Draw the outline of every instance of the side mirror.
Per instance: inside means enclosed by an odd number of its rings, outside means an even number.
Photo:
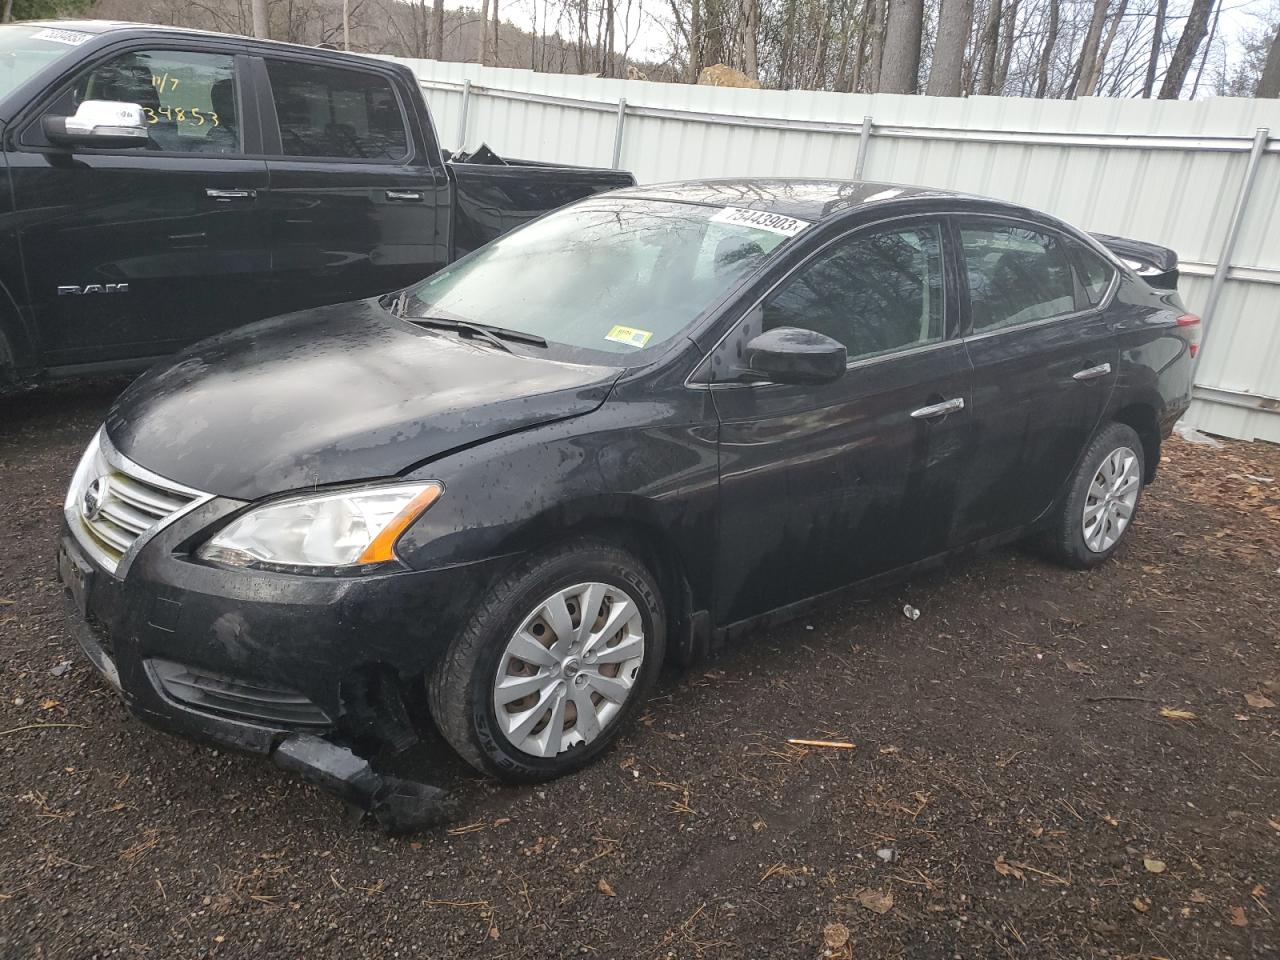
[[[42,121],[43,130],[51,143],[66,146],[121,147],[138,147],[147,145],[149,135],[142,108],[138,104],[114,101],[86,100],[81,103],[72,117],[45,116]]]
[[[780,327],[763,332],[749,341],[744,349],[743,363],[747,371],[772,381],[789,384],[821,384],[835,381],[845,373],[848,354],[844,345],[824,334],[799,328]]]

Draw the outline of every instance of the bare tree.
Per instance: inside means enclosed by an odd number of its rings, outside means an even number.
[[[1126,11],[1128,0],[1120,0],[1119,4],[1110,24],[1105,41],[1091,65],[1086,76],[1082,77],[1081,83],[1076,95],[1096,95],[1105,64]]]
[[[998,51],[1002,5],[1001,0],[990,0],[983,29],[979,60],[980,66],[977,93],[981,95],[991,95],[994,91],[995,67]]]
[[[1108,0],[1094,0],[1092,15],[1079,58],[1076,70],[1072,96],[1077,97],[1087,95],[1090,91],[1094,76],[1094,68],[1101,36],[1107,13]]]
[[[487,27],[489,12],[489,0],[482,0],[482,9],[480,21],[480,35],[475,54],[476,62],[481,65],[487,65],[489,60],[489,33]]]
[[[1207,32],[1209,16],[1215,0],[1193,0],[1188,18],[1172,57],[1159,94],[1159,99],[1178,99],[1194,57]]]
[[[492,0],[493,17],[492,22],[492,53],[493,57],[492,64],[496,66],[500,65],[499,34],[499,0]]]
[[[443,0],[433,0],[431,42],[430,49],[432,58],[436,60],[443,60],[444,24],[444,5]]]
[[[252,0],[252,12],[253,32],[255,37],[265,39],[270,38],[270,33],[267,0]]]
[[[908,94],[917,92],[923,18],[923,0],[891,0],[888,4],[888,16],[879,84],[879,92]]]
[[[1142,93],[1142,98],[1150,98],[1153,90],[1158,63],[1160,50],[1163,42],[1168,0],[1157,0],[1157,5],[1147,70]]]
[[[1049,14],[1049,21],[1043,47],[1038,61],[1035,94],[1037,98],[1044,98],[1047,92],[1053,55],[1059,33],[1059,5],[1057,0],[1049,0],[1048,4]]]
[[[1278,26],[1272,38],[1269,51],[1263,71],[1256,88],[1255,95],[1260,98],[1273,98],[1280,97],[1280,26]]]
[[[965,49],[968,43],[973,13],[973,0],[942,0],[926,93],[933,96],[959,96],[963,90],[961,84]]]

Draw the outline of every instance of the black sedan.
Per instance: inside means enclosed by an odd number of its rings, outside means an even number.
[[[395,295],[274,318],[204,342],[145,374],[116,403],[80,463],[67,497],[58,570],[82,616],[85,651],[143,720],[181,734],[266,755],[361,802],[394,827],[432,816],[432,789],[376,773],[362,757],[413,743],[428,710],[447,741],[478,770],[520,783],[562,775],[596,758],[640,708],[664,660],[693,661],[746,627],[847,587],[897,578],[962,551],[1030,537],[1049,555],[1077,568],[1103,563],[1121,544],[1160,460],[1160,444],[1189,403],[1199,324],[1179,303],[1172,252],[1116,238],[1096,239],[1041,213],[991,200],[893,185],[828,181],[730,180],[623,189],[550,214]]]

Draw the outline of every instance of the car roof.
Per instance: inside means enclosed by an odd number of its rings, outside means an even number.
[[[730,178],[664,183],[624,188],[609,195],[745,208],[815,222],[826,220],[868,205],[922,199],[942,199],[1006,209],[1012,205],[988,198],[938,189],[873,181],[826,179],[781,178]]]
[[[174,37],[202,37],[239,40],[249,43],[314,52],[321,52],[327,56],[346,57],[367,62],[374,58],[364,55],[335,49],[256,38],[238,34],[159,24],[108,20],[33,20],[16,22],[15,25],[74,31],[99,36],[118,33],[139,37],[153,36]],[[389,61],[379,60],[385,64]]]

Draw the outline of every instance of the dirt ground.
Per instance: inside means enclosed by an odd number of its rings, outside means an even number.
[[[303,958],[483,957],[1118,958],[1280,958],[1280,447],[1229,442],[1220,451],[1173,441],[1125,550],[1097,572],[1066,572],[1014,548],[966,561],[861,602],[835,603],[784,628],[762,633],[691,673],[667,673],[636,729],[586,773],[535,788],[503,788],[475,777],[436,740],[400,762],[459,791],[466,813],[453,827],[397,840],[347,821],[337,802],[259,762],[151,732],[127,713],[78,653],[61,612],[53,560],[59,507],[72,466],[119,385],[110,383],[0,399],[0,957]],[[848,739],[857,749],[792,747],[787,738]]]

